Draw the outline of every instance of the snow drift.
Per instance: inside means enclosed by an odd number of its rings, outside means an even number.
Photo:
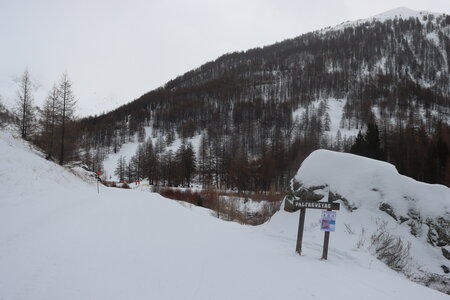
[[[358,207],[377,208],[382,202],[394,206],[397,214],[405,216],[411,210],[418,210],[424,218],[442,216],[450,219],[450,189],[442,185],[431,185],[416,181],[408,177],[400,175],[394,166],[388,163],[355,155],[324,150],[319,150],[312,153],[303,163],[296,175],[295,180],[308,187],[326,185],[330,192],[337,193],[349,201],[350,206]]]

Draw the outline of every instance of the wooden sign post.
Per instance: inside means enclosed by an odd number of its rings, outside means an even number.
[[[101,173],[102,172],[98,171],[96,172],[96,176],[95,176],[97,180],[97,185],[98,195],[99,193],[99,181],[101,181],[100,177]]]
[[[308,208],[313,209],[326,209],[327,211],[338,210],[340,209],[340,204],[331,202],[332,201],[326,202],[319,202],[309,201],[293,200],[293,206],[300,209],[299,223],[296,247],[296,252],[301,255],[304,226],[306,209]],[[329,231],[325,231],[322,259],[327,259],[328,252],[329,238]]]
[[[302,246],[302,242],[304,227],[305,216],[306,208],[300,208],[300,213],[298,231],[296,248],[296,252],[301,255]]]

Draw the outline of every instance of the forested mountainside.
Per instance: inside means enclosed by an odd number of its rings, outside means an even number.
[[[401,173],[423,181],[450,185],[449,147],[450,143],[450,15],[420,13],[415,17],[405,19],[393,18],[382,21],[372,20],[309,33],[269,46],[224,55],[169,82],[165,86],[145,94],[138,99],[103,115],[83,119],[74,125],[81,130],[77,137],[82,157],[89,165],[97,168],[106,153],[116,152],[125,142],[135,139],[145,143],[145,127],[151,127],[153,136],[159,136],[158,145],[146,142],[134,157],[134,176],[147,177],[153,182],[176,184],[185,183],[186,176],[167,174],[161,170],[175,170],[176,154],[165,151],[163,147],[178,138],[185,139],[201,134],[201,142],[197,154],[196,170],[201,183],[230,188],[258,190],[281,189],[286,186],[304,158],[315,149],[322,148],[352,152],[385,160],[394,164]],[[337,121],[329,116],[333,114],[331,102],[342,104],[343,110]],[[340,123],[333,130],[332,121]],[[357,130],[362,130],[354,141]]]

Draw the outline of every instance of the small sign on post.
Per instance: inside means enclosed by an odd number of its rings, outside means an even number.
[[[321,231],[334,232],[335,232],[336,220],[336,212],[334,211],[322,211],[321,224]]]

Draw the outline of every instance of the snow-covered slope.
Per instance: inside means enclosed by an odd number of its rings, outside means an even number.
[[[387,163],[350,154],[336,152],[325,150],[316,150],[302,164],[298,172],[291,183],[291,192],[288,198],[289,202],[298,198],[320,198],[323,194],[323,201],[327,201],[329,196],[334,201],[342,203],[338,216],[340,223],[352,227],[351,231],[358,232],[364,231],[369,245],[371,234],[378,232],[383,223],[388,233],[405,241],[411,243],[410,257],[404,271],[409,276],[416,279],[427,274],[438,274],[441,279],[450,283],[449,277],[441,266],[450,266],[449,260],[444,257],[443,253],[450,250],[448,243],[450,232],[450,189],[442,185],[431,185],[416,181],[408,177],[400,175],[393,165]]]
[[[123,156],[128,163],[135,154],[140,144],[136,137],[132,142],[128,142],[124,144],[118,149],[117,153],[109,153],[103,162],[104,172],[103,177],[107,180],[118,181],[118,177],[115,173],[115,168],[116,170],[118,160]],[[145,128],[145,139],[147,142],[150,138],[154,146],[160,136],[153,136],[153,130],[151,126]],[[186,139],[185,142],[193,145],[194,150],[198,153],[199,145],[200,145],[201,135],[197,135],[193,137]],[[182,143],[182,138],[176,138],[170,145],[166,146],[166,151],[172,150],[175,154],[177,150],[178,150]]]
[[[303,257],[294,253],[298,215],[279,211],[268,224],[257,227],[244,226],[212,218],[206,209],[185,206],[152,193],[101,187],[99,195],[95,185],[84,182],[64,169],[45,160],[25,143],[14,139],[10,135],[0,132],[0,179],[2,183],[0,201],[0,299],[253,299],[405,299],[448,299],[446,295],[411,282],[376,260],[366,251],[351,246],[353,236],[345,233],[342,225],[332,237],[329,261],[319,261],[322,235],[317,228],[317,214],[308,212]]]

